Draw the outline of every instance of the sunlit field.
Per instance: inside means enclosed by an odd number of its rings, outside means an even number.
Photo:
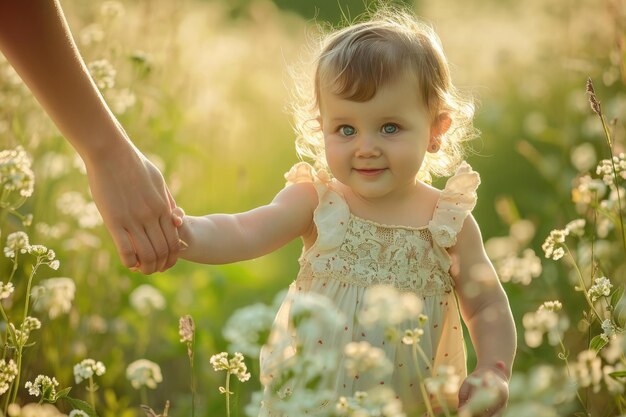
[[[506,417],[626,416],[626,298],[623,294],[626,283],[626,129],[626,3],[620,0],[432,1],[418,1],[414,8],[439,32],[458,87],[473,94],[479,104],[475,124],[482,134],[469,145],[467,160],[483,177],[475,213],[488,251],[509,296],[517,326],[518,348]],[[266,338],[282,293],[297,275],[301,243],[297,241],[264,258],[223,266],[204,266],[181,261],[164,273],[145,276],[125,269],[90,197],[83,165],[9,65],[0,54],[0,245],[0,285],[2,357],[0,361],[0,416],[91,416],[112,417],[159,416],[257,416],[259,405],[259,349]],[[210,1],[191,0],[87,1],[67,0],[62,2],[75,38],[99,88],[134,142],[162,171],[177,202],[189,215],[244,211],[268,202],[286,184],[283,175],[297,160],[288,108],[291,85],[289,69],[306,59],[306,46],[315,30],[315,7],[304,0],[277,6],[268,0]],[[389,402],[353,398],[330,408],[334,416],[403,416]],[[316,16],[335,25],[363,4],[326,3]],[[435,396],[446,390],[445,381],[428,381],[424,385]],[[470,370],[476,358],[468,346]],[[489,401],[488,388],[478,400]],[[434,179],[439,188],[445,179]]]

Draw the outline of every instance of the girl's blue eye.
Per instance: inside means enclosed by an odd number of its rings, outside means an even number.
[[[343,125],[339,127],[339,132],[344,136],[351,136],[355,134],[356,133],[356,129],[354,127],[347,125]]]
[[[396,124],[390,123],[386,123],[388,124],[383,125],[382,130],[383,133],[388,134],[393,134],[398,132],[399,128]]]

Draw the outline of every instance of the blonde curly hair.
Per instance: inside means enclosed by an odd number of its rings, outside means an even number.
[[[432,176],[450,176],[462,160],[464,155],[462,143],[477,136],[478,132],[472,125],[475,106],[471,97],[464,97],[452,84],[448,64],[438,37],[431,27],[415,18],[411,13],[397,8],[387,7],[361,16],[361,21],[337,30],[327,31],[320,27],[319,34],[314,41],[313,65],[302,65],[291,72],[295,85],[291,110],[294,117],[297,154],[304,159],[311,159],[317,169],[327,169],[324,150],[324,140],[320,122],[319,98],[321,85],[333,87],[333,92],[345,99],[361,102],[369,101],[378,90],[392,80],[407,74],[414,76],[417,82],[416,86],[433,122],[440,113],[447,113],[452,121],[450,128],[441,138],[440,150],[436,153],[427,153],[417,178],[429,181]],[[314,73],[306,74],[305,67],[312,68]]]

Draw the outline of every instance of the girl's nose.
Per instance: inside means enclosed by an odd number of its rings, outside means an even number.
[[[356,142],[356,147],[355,156],[363,158],[375,157],[380,155],[380,150],[377,143],[375,138],[369,135],[361,135]]]

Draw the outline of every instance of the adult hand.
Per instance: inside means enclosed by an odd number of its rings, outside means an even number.
[[[177,230],[172,220],[172,210],[176,205],[159,170],[134,147],[130,152],[113,153],[109,156],[105,155],[95,161],[86,161],[87,173],[93,198],[115,243],[122,262],[126,267],[139,269],[146,274],[165,270],[175,264],[179,248],[179,239]]]
[[[477,368],[474,372],[467,377],[461,386],[459,393],[459,406],[458,415],[461,417],[483,417],[500,416],[507,404],[509,395],[509,391],[507,379],[499,369],[493,369]]]

